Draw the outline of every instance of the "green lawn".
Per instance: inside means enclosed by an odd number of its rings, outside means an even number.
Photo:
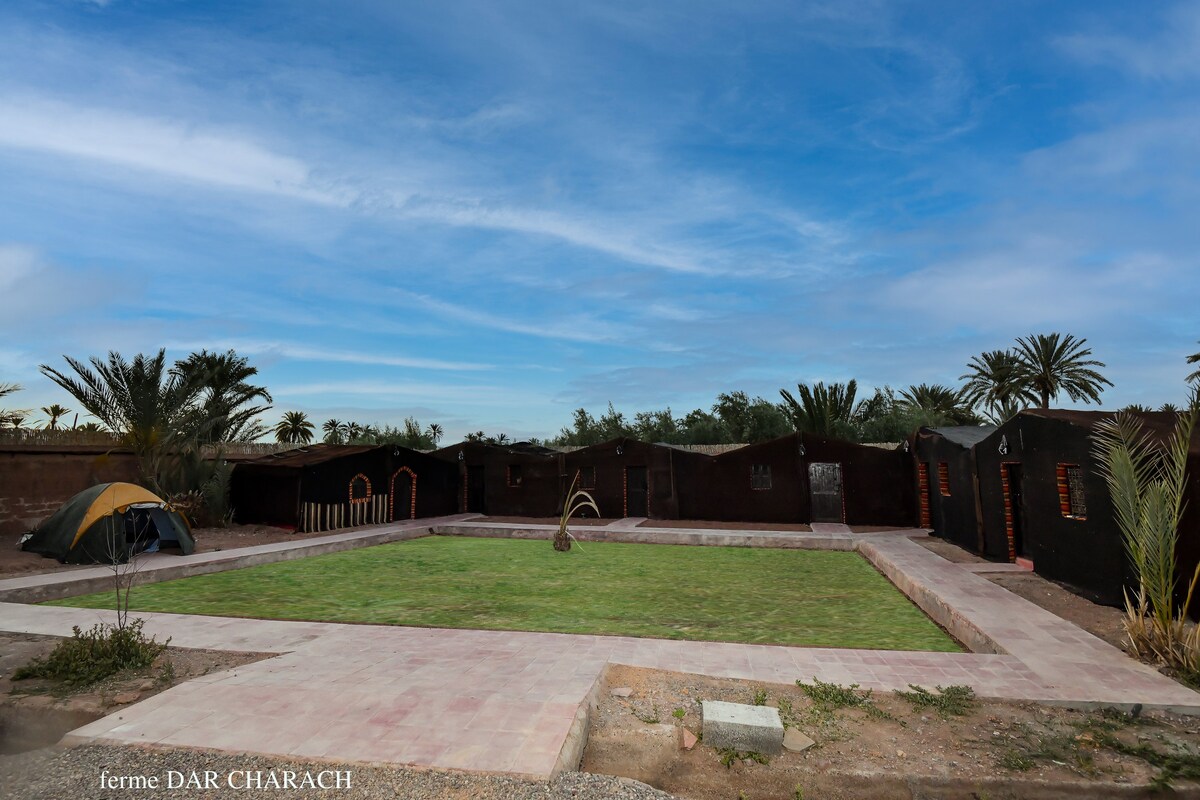
[[[956,651],[960,648],[859,555],[847,552],[600,543],[573,546],[569,553],[554,552],[550,542],[437,536],[142,586],[132,591],[133,610],[228,616],[465,628],[612,634],[662,638],[856,648]],[[112,606],[111,592],[56,601],[55,605],[101,608]]]

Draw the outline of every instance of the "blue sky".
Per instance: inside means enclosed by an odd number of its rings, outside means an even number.
[[[234,348],[253,359],[281,410],[393,424],[409,414],[444,425],[450,438],[475,428],[518,436],[554,434],[577,407],[689,411],[734,388],[773,398],[798,381],[858,379],[863,386],[956,383],[970,356],[1028,333],[1059,330],[1087,338],[1115,384],[1104,404],[1181,402],[1186,355],[1200,350],[1200,5],[1105,3],[650,2],[216,3],[136,0],[33,2],[0,9],[0,381],[25,384],[9,405],[73,404],[36,369],[63,356]]]

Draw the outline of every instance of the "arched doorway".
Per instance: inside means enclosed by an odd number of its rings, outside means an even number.
[[[389,520],[394,521],[398,519],[416,519],[417,477],[415,472],[405,465],[396,470],[391,477],[389,491]]]

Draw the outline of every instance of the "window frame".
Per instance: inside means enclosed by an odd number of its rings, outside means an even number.
[[[750,477],[752,491],[769,491],[773,489],[773,482],[771,464],[751,464]]]
[[[519,463],[511,463],[506,466],[506,484],[508,488],[520,488],[523,484],[523,465]]]
[[[1084,522],[1087,518],[1087,508],[1086,491],[1083,480],[1083,470],[1080,464],[1063,462],[1056,464],[1057,489],[1059,498],[1060,513],[1064,518]]]

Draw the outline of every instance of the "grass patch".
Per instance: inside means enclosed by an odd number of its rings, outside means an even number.
[[[944,687],[938,685],[936,693],[917,685],[910,684],[911,691],[895,690],[896,695],[912,704],[916,711],[928,709],[936,710],[941,717],[961,716],[970,712],[975,707],[975,694],[969,686],[959,685]]]
[[[521,630],[811,646],[955,652],[961,648],[857,554],[848,552],[600,543],[567,553],[555,552],[549,542],[461,537],[425,538],[142,586],[132,596],[132,611],[500,630]],[[53,601],[54,605],[105,608],[112,604],[110,593]]]

